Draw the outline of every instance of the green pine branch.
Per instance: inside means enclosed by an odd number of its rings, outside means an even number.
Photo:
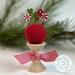
[[[66,30],[68,27],[70,23],[69,21],[65,21],[59,22],[59,21],[55,23],[51,23],[51,25],[49,25],[46,27],[47,33],[48,36],[46,41],[49,43],[56,40],[60,40],[60,41],[64,39],[64,40],[68,39],[69,40],[75,39],[75,29],[74,31],[70,31]],[[68,24],[68,25],[67,26],[67,24]]]
[[[51,19],[56,18],[54,17],[58,15],[58,14],[54,12],[59,8],[61,7],[59,6],[61,6],[67,1],[65,0],[47,0],[45,1],[43,0],[40,6],[40,8],[43,8],[45,12],[47,12],[49,16],[49,20],[53,20]]]
[[[18,26],[16,27],[11,27],[8,29],[3,30],[5,31],[0,32],[0,44],[8,46],[18,46],[16,47],[23,45],[24,47],[26,40],[25,42],[24,31],[24,27]]]
[[[4,24],[7,17],[9,16],[11,8],[13,7],[16,1],[17,0],[11,0],[11,2],[9,6],[7,5],[6,4],[6,9],[5,14],[2,21],[2,24]]]
[[[49,14],[49,18],[47,22],[43,22],[43,24],[45,27],[47,31],[47,37],[46,42],[48,43],[53,42],[59,40],[61,41],[63,38],[64,40],[68,39],[70,40],[75,39],[75,30],[73,31],[71,31],[67,30],[68,26],[71,26],[72,21],[68,21],[67,19],[67,21],[63,21],[59,22],[60,21],[54,22],[53,19],[58,14],[54,12],[61,6],[62,3],[63,5],[64,1],[65,0],[45,0],[45,1],[43,0],[42,4],[41,2],[40,8],[43,8],[45,11],[46,12]],[[16,2],[15,1],[17,0],[12,0],[12,1],[10,5],[11,6],[6,7],[6,11],[4,16],[2,21],[1,19],[0,22],[0,45],[11,46],[16,47],[21,46],[25,46],[26,40],[24,36],[24,32],[25,28],[28,23],[26,24],[23,20],[22,22],[23,18],[23,14],[20,18],[21,21],[18,23],[17,24],[15,19],[11,22],[10,22],[8,26],[5,27],[4,24],[6,21],[6,20],[11,13],[10,10],[11,12],[12,6],[13,8]],[[75,27],[71,27],[71,29],[73,28]],[[15,13],[14,14],[15,16]]]

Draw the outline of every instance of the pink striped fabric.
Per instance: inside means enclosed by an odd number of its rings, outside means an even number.
[[[56,61],[54,60],[58,57],[58,53],[55,51],[51,51],[53,52],[49,52],[42,54],[39,55],[33,52],[27,52],[17,55],[15,55],[15,58],[22,64],[24,64],[28,62],[36,59],[43,60],[45,62],[49,62]]]

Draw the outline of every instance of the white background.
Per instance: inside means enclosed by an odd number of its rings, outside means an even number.
[[[73,63],[72,67],[69,71],[65,73],[61,73],[57,71],[54,65],[54,62],[48,62],[50,63],[44,62],[43,63],[47,69],[46,70],[46,71],[39,73],[32,73],[27,71],[26,69],[27,67],[31,62],[27,64],[23,65],[20,64],[14,57],[14,55],[19,54],[25,52],[21,50],[21,51],[18,49],[13,49],[5,47],[1,47],[0,45],[0,75],[75,75],[75,46],[74,48],[70,47],[55,46],[50,46],[43,50],[42,51],[48,52],[46,51],[50,52],[49,51],[57,50],[58,54],[61,55],[66,55],[70,57]]]

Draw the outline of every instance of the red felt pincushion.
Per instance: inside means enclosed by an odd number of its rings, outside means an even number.
[[[44,42],[46,38],[46,31],[44,27],[42,25],[38,24],[33,24],[29,26],[25,29],[25,36],[27,40],[28,41],[33,44],[38,44]]]

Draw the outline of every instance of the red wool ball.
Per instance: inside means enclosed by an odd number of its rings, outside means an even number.
[[[47,34],[46,36],[46,31],[44,27],[42,25],[38,24],[33,24],[29,26],[25,29],[25,36],[27,40],[28,41],[33,44],[39,44],[45,41]]]
[[[45,12],[41,9],[40,8],[37,12],[38,15],[41,16],[43,15],[41,14]]]

